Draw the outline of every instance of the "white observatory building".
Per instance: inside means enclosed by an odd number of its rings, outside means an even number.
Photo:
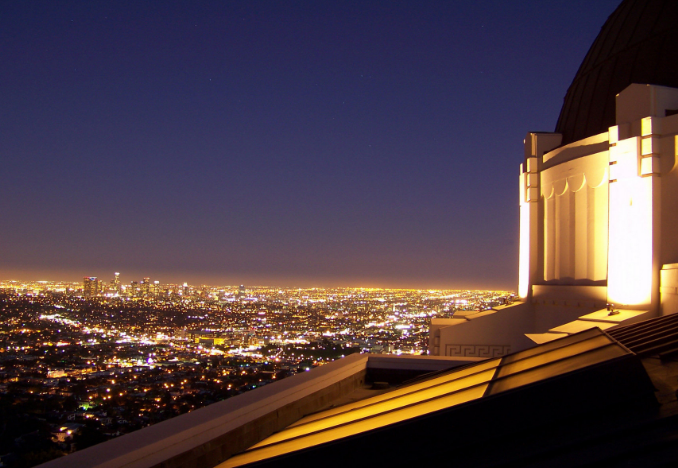
[[[497,357],[593,327],[604,329],[678,312],[678,99],[678,2],[633,0],[623,2],[609,18],[585,58],[566,95],[555,132],[528,132],[519,176],[520,230],[519,298],[522,302],[488,311],[455,313],[453,319],[433,319],[429,344],[431,355]]]

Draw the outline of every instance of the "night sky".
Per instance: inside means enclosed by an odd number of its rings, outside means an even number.
[[[224,285],[413,287],[418,288],[517,288],[518,263],[518,175],[527,131],[553,131],[566,90],[593,40],[620,0],[442,1],[5,1],[0,2],[0,280],[77,280],[90,275],[109,280],[117,270],[125,283],[148,276],[163,283],[182,282]]]

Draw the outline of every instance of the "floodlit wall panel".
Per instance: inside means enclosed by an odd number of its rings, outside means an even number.
[[[544,200],[544,280],[549,281],[556,279],[556,245],[555,241],[556,235],[556,206],[555,197],[553,194]]]
[[[543,223],[543,281],[559,284],[571,284],[584,281],[604,282],[607,277],[608,180],[608,152],[604,151],[565,162],[542,171],[541,190],[544,216]]]
[[[641,177],[639,170],[639,161],[640,139],[635,137],[621,141],[610,150],[611,168],[615,169],[610,171],[611,182],[609,192],[609,234],[608,297],[610,302],[626,306],[649,306],[651,301],[653,252],[653,177]]]
[[[520,206],[519,210],[520,220],[519,267],[519,282],[518,295],[522,298],[526,298],[529,292],[529,287],[531,282],[530,277],[530,271],[531,267],[530,260],[531,241],[534,242],[531,238],[531,205],[527,198],[526,178],[528,174],[522,173],[520,176]]]

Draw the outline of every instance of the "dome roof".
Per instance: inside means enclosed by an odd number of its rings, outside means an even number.
[[[624,0],[608,19],[587,54],[566,94],[555,131],[563,134],[562,145],[607,131],[608,127],[615,125],[615,96],[632,83],[661,85],[678,88],[678,0]]]

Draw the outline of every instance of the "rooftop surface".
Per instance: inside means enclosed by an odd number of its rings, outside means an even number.
[[[678,460],[678,454],[671,444],[678,432],[675,425],[678,378],[676,363],[648,355],[642,360],[621,343],[599,329],[594,328],[521,352],[421,378],[384,393],[310,415],[226,461],[219,468],[242,466],[301,466],[330,459],[360,467],[381,463],[397,466],[446,459],[458,466],[570,466],[636,460],[639,467]]]

